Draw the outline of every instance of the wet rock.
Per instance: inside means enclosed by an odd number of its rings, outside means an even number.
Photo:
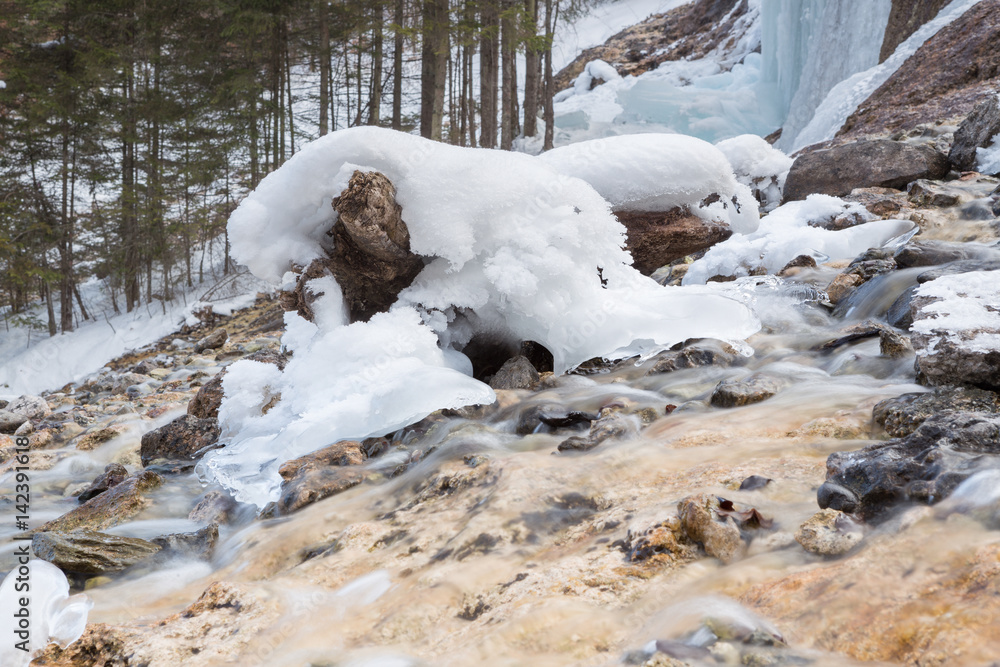
[[[686,256],[708,248],[730,237],[732,232],[727,225],[701,218],[682,208],[677,208],[664,212],[618,211],[614,213],[626,228],[627,236],[626,246],[633,259],[633,266],[644,275],[650,275],[658,269]]]
[[[860,543],[863,537],[863,532],[860,525],[853,521],[848,515],[836,510],[827,508],[820,511],[801,525],[795,535],[795,539],[806,551],[823,556],[838,556],[846,553]]]
[[[865,282],[863,278],[859,275],[850,273],[842,273],[837,275],[825,289],[830,303],[836,305],[851,293],[859,286]]]
[[[228,339],[228,333],[226,329],[220,328],[196,342],[194,346],[195,353],[202,353],[210,350],[214,350],[222,347]]]
[[[277,503],[277,510],[282,513],[290,513],[324,498],[340,493],[361,483],[364,479],[364,471],[358,468],[367,458],[361,443],[353,441],[341,441],[311,454],[286,462],[280,467],[279,472],[284,481],[281,486],[281,495]]]
[[[751,475],[743,480],[739,486],[739,490],[744,491],[755,490],[760,489],[765,487],[773,481],[772,479],[758,475]]]
[[[959,483],[982,468],[1000,467],[1000,416],[963,412],[950,412],[929,417],[912,433],[905,437],[870,445],[858,451],[833,453],[827,459],[827,480],[816,493],[820,508],[830,508],[853,514],[866,521],[881,520],[891,510],[905,501],[933,504],[945,499]]]
[[[663,352],[654,357],[654,362],[647,375],[671,372],[679,370],[708,366],[729,366],[735,361],[736,354],[732,347],[720,341],[708,340],[701,340],[676,351]]]
[[[68,531],[78,528],[88,528],[94,530],[104,530],[129,520],[147,508],[150,503],[149,494],[163,484],[163,477],[150,471],[143,471],[114,486],[67,513],[41,526],[38,531]]]
[[[710,403],[716,407],[729,408],[742,406],[760,402],[772,397],[781,389],[782,385],[777,379],[766,376],[757,375],[743,380],[724,380],[717,385],[711,396]]]
[[[144,434],[141,440],[140,456],[144,467],[156,461],[163,459],[170,461],[196,461],[218,441],[221,430],[216,419],[201,419],[187,414],[176,419],[164,426]]]
[[[525,435],[533,433],[542,423],[542,416],[552,414],[565,414],[568,412],[565,407],[557,403],[541,403],[519,411],[515,430],[518,435]]]
[[[880,139],[852,143],[802,154],[795,160],[787,177],[783,193],[783,202],[805,199],[809,194],[818,193],[839,196],[848,195],[855,188],[874,186],[901,189],[914,180],[923,178],[940,179],[947,174],[949,167],[947,157],[933,148]]]
[[[526,357],[519,355],[505,362],[489,382],[491,388],[508,390],[513,389],[533,389],[539,384],[539,374],[532,364]]]
[[[911,308],[913,296],[918,286],[914,285],[903,291],[892,304],[888,310],[886,316],[888,324],[898,329],[905,330],[909,330],[913,323]]]
[[[678,517],[671,517],[644,529],[634,531],[630,528],[622,545],[628,561],[634,563],[650,561],[685,561],[694,559],[696,555],[694,546],[688,538]]]
[[[591,423],[590,430],[586,436],[572,436],[558,445],[558,451],[587,451],[596,447],[607,440],[614,439],[623,440],[638,437],[639,429],[636,418],[617,411],[605,409],[601,411],[600,416]]]
[[[893,330],[886,329],[879,332],[880,352],[882,355],[894,359],[903,358],[914,353],[912,345],[908,337]]]
[[[186,533],[179,533],[153,538],[150,542],[162,549],[157,557],[160,561],[175,557],[191,558],[209,561],[214,553],[218,540],[219,532],[217,524],[212,524],[197,531]]]
[[[284,480],[289,481],[301,474],[308,473],[330,466],[350,466],[361,465],[367,457],[361,443],[354,441],[341,441],[299,458],[290,460],[281,465],[278,472]]]
[[[720,504],[715,496],[707,494],[699,494],[684,498],[678,504],[678,514],[681,525],[689,539],[702,544],[707,553],[727,564],[741,558],[746,550],[739,528],[732,517],[720,518],[717,512]]]
[[[52,531],[34,533],[32,541],[32,548],[36,556],[52,563],[65,572],[87,574],[101,574],[121,571],[147,558],[161,550],[160,546],[141,539],[111,535],[87,529],[80,529],[68,532]]]
[[[966,273],[976,271],[993,271],[1000,270],[1000,257],[993,259],[974,259],[954,261],[934,269],[925,272],[918,275],[917,282],[921,284],[927,282],[946,276]]]
[[[994,392],[976,388],[952,386],[941,386],[928,393],[911,393],[883,400],[874,406],[873,419],[875,423],[883,427],[890,437],[904,437],[915,431],[922,423],[932,416],[948,411],[973,412],[988,414],[1000,414],[1000,395]]]
[[[280,496],[276,509],[283,514],[288,514],[333,495],[341,493],[361,483],[364,479],[364,471],[354,468],[330,467],[300,473],[282,483]]]
[[[988,147],[996,135],[1000,134],[1000,100],[995,92],[984,95],[982,100],[962,122],[954,136],[954,141],[949,155],[949,159],[956,169],[962,171],[971,171],[976,169],[977,161],[977,149]]]
[[[105,468],[103,473],[99,476],[77,496],[78,501],[83,503],[107,491],[127,479],[129,474],[127,469],[119,463],[110,463]]]
[[[542,423],[554,428],[570,428],[578,426],[585,426],[589,428],[589,425],[599,417],[598,413],[594,413],[579,411],[554,411],[552,412],[543,412],[539,415],[539,419]]]
[[[211,524],[225,524],[229,522],[237,507],[237,502],[229,495],[216,490],[206,493],[189,513],[187,518],[193,521]]]
[[[930,241],[912,241],[898,250],[895,255],[895,260],[899,268],[931,266],[964,260],[1000,260],[1000,248],[971,243],[950,242],[929,240]]]
[[[916,206],[927,207],[936,207],[941,208],[954,206],[959,203],[959,196],[954,192],[950,191],[940,183],[921,179],[910,184],[907,188],[908,200]]]
[[[782,276],[795,275],[795,269],[806,268],[816,268],[817,266],[816,260],[811,255],[798,255],[787,263],[777,275]]]

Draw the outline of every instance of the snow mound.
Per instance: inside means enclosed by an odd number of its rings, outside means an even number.
[[[590,91],[595,81],[599,81],[608,82],[622,79],[616,69],[603,60],[595,60],[587,63],[580,75],[574,81],[573,89],[576,94],[584,94]]]
[[[314,303],[315,323],[289,314],[284,343],[296,353],[284,372],[244,362],[231,365],[224,386],[226,397],[219,414],[227,446],[206,456],[202,469],[244,500],[260,506],[278,497],[280,463],[338,440],[387,434],[440,408],[493,402],[492,390],[470,377],[472,364],[460,351],[477,333],[512,341],[533,340],[552,351],[557,374],[592,358],[651,354],[694,336],[739,341],[757,330],[759,323],[747,306],[703,288],[664,288],[635,271],[623,246],[624,230],[601,195],[585,181],[560,173],[540,158],[505,152],[455,147],[380,128],[364,127],[335,132],[310,144],[260,184],[231,217],[229,227],[234,257],[261,277],[278,283],[293,265],[303,266],[325,253],[336,214],[331,204],[357,169],[381,171],[395,186],[413,252],[425,256],[426,266],[389,312],[346,327],[341,295],[332,279],[317,287],[325,295]],[[704,177],[753,202],[746,188],[737,183],[723,155],[705,143],[711,158],[694,160]],[[706,189],[688,174],[683,201],[699,201]],[[651,168],[643,159],[627,164],[620,156],[620,167],[639,179]],[[736,221],[755,221],[757,208],[748,202],[742,214]],[[669,171],[661,157],[660,177]],[[674,168],[679,177],[692,170]]]
[[[747,276],[752,269],[763,267],[770,273],[776,273],[798,255],[810,255],[819,262],[852,258],[871,247],[878,247],[895,238],[913,231],[915,227],[912,222],[901,220],[878,220],[837,231],[811,226],[810,222],[828,221],[840,215],[858,215],[870,220],[872,216],[860,204],[849,204],[836,197],[815,194],[802,201],[790,202],[776,209],[762,220],[757,232],[745,235],[734,235],[725,241],[712,247],[703,257],[693,263],[683,279],[685,285],[702,284],[715,275],[734,276]]]
[[[4,640],[0,648],[0,663],[7,667],[18,667],[27,666],[34,655],[50,643],[55,642],[64,648],[79,638],[85,630],[88,613],[93,604],[84,594],[69,596],[69,582],[60,569],[48,562],[32,558],[26,566],[28,570],[27,578],[30,583],[30,594],[15,589],[17,579],[20,575],[17,566],[7,575],[0,586],[0,615],[4,620]],[[18,623],[15,613],[20,611],[20,601],[21,597],[29,597],[30,629],[30,638],[27,651],[20,650],[14,645],[25,638],[16,634]]]
[[[765,211],[771,211],[780,204],[784,183],[794,160],[757,135],[747,134],[722,141],[716,144],[716,148],[722,152],[728,160],[739,182],[751,188]]]
[[[617,136],[586,141],[554,149],[540,156],[540,160],[562,174],[582,179],[591,185],[617,210],[650,211],[665,211],[678,207],[687,207],[700,217],[726,223],[735,231],[745,233],[755,230],[759,221],[757,203],[748,187],[738,181],[726,155],[716,147],[695,137],[672,134],[641,134]],[[708,204],[702,203],[706,198],[718,194],[721,200]]]

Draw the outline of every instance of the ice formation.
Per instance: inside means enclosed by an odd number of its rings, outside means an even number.
[[[916,226],[911,222],[903,220],[876,220],[838,231],[811,226],[810,222],[828,221],[840,215],[856,215],[869,220],[873,217],[860,204],[849,204],[838,198],[814,193],[802,201],[790,202],[776,209],[762,220],[757,232],[745,235],[735,234],[725,241],[714,246],[701,258],[692,263],[683,280],[684,285],[702,284],[715,275],[732,276],[746,276],[754,268],[763,267],[770,273],[776,273],[798,255],[809,254],[820,262],[836,259],[853,258],[868,248],[881,246],[892,239],[913,232]]]
[[[783,132],[777,144],[784,149],[791,147],[796,136],[809,122],[829,91],[838,83],[857,72],[864,71],[878,63],[880,50],[891,7],[891,0],[868,0],[860,3],[855,0],[771,0],[762,4],[762,90],[772,87],[780,101]]]
[[[0,586],[0,616],[3,620],[3,639],[0,645],[0,663],[7,667],[26,667],[34,654],[52,642],[64,647],[77,640],[84,633],[88,613],[93,604],[86,596],[81,594],[70,597],[68,580],[60,569],[48,562],[32,558],[26,566],[29,571],[26,578],[30,584],[30,591],[17,591],[16,585],[19,572],[17,568],[8,573]],[[21,597],[29,597],[30,637],[27,653],[15,647],[25,637],[16,635],[18,622],[15,614],[20,611]]]
[[[231,365],[224,383],[226,398],[219,412],[225,446],[203,459],[202,470],[232,490],[239,499],[262,506],[278,496],[280,463],[338,440],[386,434],[441,408],[493,401],[492,390],[470,377],[471,362],[459,351],[476,334],[542,343],[553,354],[556,373],[597,356],[615,357],[651,353],[693,336],[740,340],[759,328],[756,318],[744,305],[703,288],[665,289],[634,270],[622,245],[624,232],[605,199],[584,180],[562,174],[540,158],[506,152],[456,147],[370,126],[336,132],[310,144],[260,184],[229,219],[233,256],[257,275],[278,284],[293,264],[303,266],[323,254],[336,214],[331,204],[357,169],[381,171],[395,186],[414,252],[426,258],[426,266],[389,311],[366,322],[345,326],[340,292],[331,280],[317,287],[325,294],[314,304],[315,322],[288,314],[284,342],[295,354],[283,372],[244,360]],[[724,156],[710,145],[697,143],[708,155],[669,153],[712,181],[733,187],[723,192],[750,198],[746,188],[737,183]],[[651,169],[643,154],[628,160],[627,150],[618,150],[618,167],[648,186],[639,198],[704,197],[704,185],[670,192],[639,177]],[[753,199],[732,219],[748,226],[757,220]],[[661,156],[659,174],[669,169]]]
[[[977,168],[980,173],[993,175],[1000,174],[1000,133],[993,137],[989,146],[977,149]]]
[[[771,211],[780,204],[784,183],[793,162],[792,158],[772,146],[759,136],[750,134],[739,136],[719,142],[716,146],[727,158],[738,181],[751,188],[765,211]]]
[[[939,278],[925,283],[918,288],[915,296],[939,299],[923,307],[922,311],[933,316],[920,318],[914,322],[912,329],[917,332],[931,336],[927,349],[933,355],[939,342],[949,340],[961,344],[962,349],[983,352],[1000,349],[1000,296],[996,290],[1000,282],[1000,271],[977,271]]]
[[[865,70],[857,72],[834,86],[818,106],[815,113],[803,129],[794,138],[790,132],[785,132],[779,145],[784,149],[793,152],[809,145],[832,139],[850,115],[908,59],[921,46],[941,29],[958,18],[980,0],[954,0],[938,12],[935,18],[923,25],[897,47],[893,54],[883,62]],[[839,58],[841,52],[835,52]]]
[[[540,159],[560,173],[585,180],[617,210],[652,211],[665,211],[678,207],[687,207],[700,216],[725,222],[735,231],[745,233],[755,230],[759,221],[757,204],[748,187],[737,180],[725,154],[710,144],[694,137],[672,134],[641,134],[611,137],[581,142],[558,148],[541,155]],[[714,194],[720,195],[721,201],[702,205],[702,201]]]

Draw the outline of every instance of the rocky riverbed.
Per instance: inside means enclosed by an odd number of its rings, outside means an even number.
[[[340,442],[282,466],[281,500],[259,513],[200,480],[199,458],[227,439],[216,421],[226,366],[240,358],[283,366],[280,300],[263,294],[253,308],[188,329],[122,358],[86,382],[3,406],[3,466],[10,471],[15,433],[30,439],[35,556],[58,565],[95,602],[85,636],[64,650],[51,645],[36,665],[384,664],[843,664],[851,660],[923,664],[984,664],[1000,652],[997,629],[1000,507],[995,482],[1000,463],[1000,362],[970,343],[985,329],[951,339],[933,326],[942,302],[997,312],[997,178],[954,173],[894,190],[882,185],[854,189],[847,197],[879,216],[913,220],[921,234],[896,248],[870,250],[851,262],[799,262],[775,276],[749,276],[733,284],[756,304],[764,324],[749,358],[720,341],[695,340],[643,362],[591,363],[565,377],[544,371],[544,358],[527,348],[492,376],[497,404],[439,413],[384,438]],[[995,287],[978,296],[962,285],[921,297],[916,288],[978,275]]]

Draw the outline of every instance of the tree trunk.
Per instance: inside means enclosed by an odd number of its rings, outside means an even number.
[[[396,0],[395,5],[394,25],[393,86],[392,129],[402,130],[401,108],[402,98],[403,58],[404,40],[403,27],[405,18],[404,13],[404,0]]]
[[[495,148],[497,136],[497,105],[499,30],[499,19],[498,0],[484,0],[481,4],[480,22],[482,27],[480,51],[480,92],[481,126],[480,145],[485,148]]]
[[[320,85],[319,96],[320,115],[319,120],[319,135],[323,136],[329,132],[330,79],[330,44],[328,18],[328,5],[327,0],[318,0],[319,24],[320,39],[319,58]]]
[[[516,24],[513,15],[513,6],[510,0],[502,0],[501,31],[501,56],[502,68],[501,97],[501,139],[500,148],[504,150],[511,150],[513,143],[516,112],[516,75],[514,69],[516,42]]]
[[[374,8],[373,25],[373,62],[368,124],[378,126],[380,122],[382,83],[383,39],[383,15],[381,4],[377,3]]]
[[[134,66],[134,26],[130,25],[126,30],[126,61],[124,65],[124,110],[122,126],[122,216],[121,235],[124,248],[124,259],[122,273],[127,312],[130,312],[139,305],[140,297],[139,276],[140,266],[139,237],[135,183],[135,162],[136,124]]]
[[[544,95],[543,105],[544,109],[543,116],[545,127],[543,150],[551,150],[554,146],[554,110],[553,106],[554,86],[552,59],[552,40],[556,18],[553,0],[546,0],[545,24],[546,48],[544,55]]]
[[[441,140],[443,119],[445,90],[447,75],[448,46],[449,32],[448,0],[424,0],[422,16],[423,20],[422,72],[421,85],[421,135],[434,140]]]
[[[525,17],[527,21],[525,28],[525,34],[529,37],[526,44],[525,65],[524,129],[524,134],[527,138],[537,135],[537,115],[539,107],[539,89],[540,61],[536,35],[537,31],[538,7],[537,0],[525,0]]]

